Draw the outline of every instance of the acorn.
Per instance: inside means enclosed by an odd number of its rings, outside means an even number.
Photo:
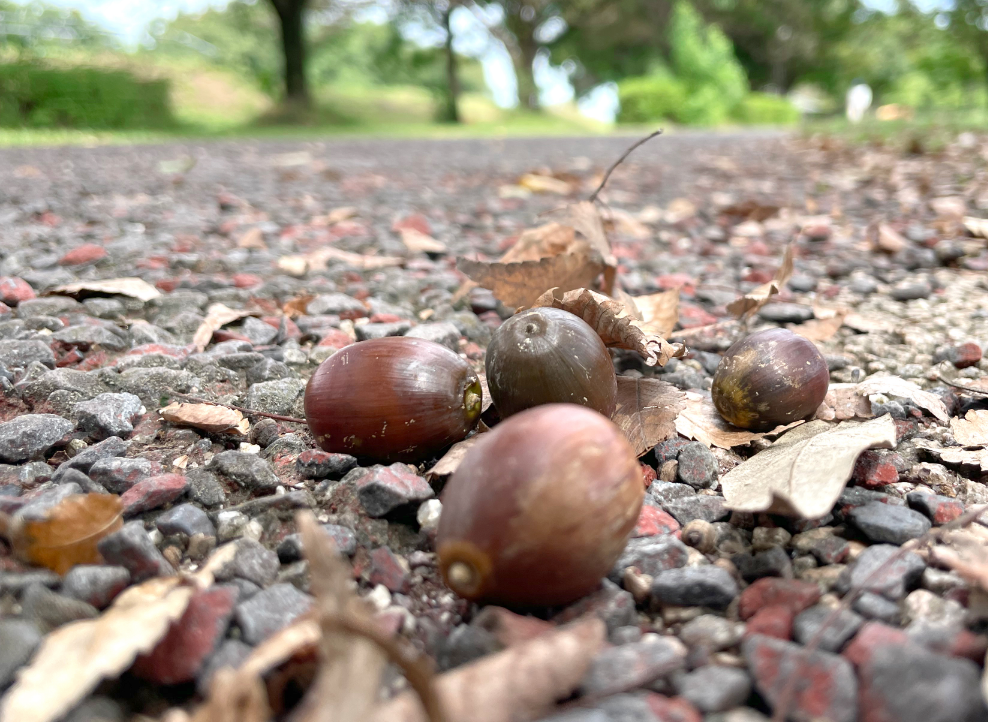
[[[536,307],[515,315],[497,329],[487,349],[485,367],[492,401],[503,418],[538,405],[554,403],[573,403],[588,407],[610,418],[616,407],[617,382],[610,355],[597,333],[582,318],[561,309]]]
[[[721,416],[733,425],[755,431],[764,431],[811,416],[823,401],[829,386],[829,371],[825,358],[812,342],[785,329],[771,328],[751,335],[735,343],[726,352],[715,373],[711,391],[713,402]]]
[[[621,554],[638,518],[644,497],[642,473],[633,449],[617,426],[597,412],[572,404],[548,404],[519,413],[479,437],[445,487],[436,544],[441,571],[448,586],[457,594],[472,601],[527,608],[566,604],[595,590]]]
[[[361,342],[342,348],[322,363],[307,383],[304,400],[306,420],[318,445],[325,451],[347,454],[377,462],[416,462],[433,457],[450,445],[463,439],[476,424],[481,411],[482,393],[478,377],[467,362],[441,344],[425,340],[401,337],[388,337]]]

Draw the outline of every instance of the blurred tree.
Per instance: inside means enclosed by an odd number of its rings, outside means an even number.
[[[987,74],[988,72],[988,0],[953,0],[953,8],[948,15],[950,32],[959,40],[973,49],[980,57]]]
[[[461,119],[458,104],[461,91],[461,85],[459,77],[457,56],[453,48],[453,36],[450,24],[450,17],[455,8],[460,4],[460,0],[400,0],[399,10],[400,14],[399,22],[424,22],[424,24],[438,28],[443,36],[443,49],[445,61],[445,81],[442,88],[441,109],[438,119],[445,122],[460,123]]]
[[[306,74],[306,46],[304,34],[304,15],[310,0],[269,0],[277,15],[279,21],[283,63],[284,98],[287,104],[306,108],[310,103],[310,96]]]
[[[83,18],[78,11],[54,7],[41,3],[26,5],[15,4],[6,0],[0,0],[0,52],[8,51],[23,57],[48,55],[69,49],[90,51],[97,50],[117,50],[121,47],[115,37]]]

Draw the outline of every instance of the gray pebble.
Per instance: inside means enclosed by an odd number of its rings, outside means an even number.
[[[725,609],[739,593],[738,584],[730,574],[721,567],[711,566],[690,567],[666,570],[655,575],[652,586],[652,595],[660,604],[678,606],[696,606]]]
[[[931,528],[931,522],[923,514],[903,506],[895,506],[878,502],[871,502],[851,510],[849,516],[852,523],[872,542],[880,543],[885,542],[900,545],[911,539],[920,537]]]
[[[726,711],[743,703],[751,692],[751,681],[745,670],[722,666],[708,665],[675,677],[675,686],[678,694],[693,704],[696,708],[705,713]]]
[[[112,602],[115,597],[129,585],[131,577],[129,572],[125,567],[119,566],[97,565],[77,565],[67,572],[62,582],[61,590],[63,594],[91,605],[97,609],[104,609]]]
[[[174,570],[157,548],[140,521],[133,521],[126,524],[119,530],[105,537],[96,546],[107,563],[125,567],[130,573],[135,583],[157,576],[168,576],[174,574]]]
[[[457,327],[452,323],[447,321],[445,322],[421,324],[411,329],[404,334],[407,337],[422,339],[438,343],[446,347],[455,352],[459,352],[459,347],[460,333]]]
[[[18,669],[27,663],[42,640],[43,635],[36,625],[29,620],[8,618],[0,620],[0,690],[3,690],[13,682]]]
[[[208,469],[232,480],[242,487],[255,492],[270,492],[275,490],[280,483],[270,464],[265,460],[254,454],[237,451],[225,451],[215,455],[207,466]]]
[[[793,632],[795,640],[805,645],[822,630],[818,645],[821,650],[835,653],[839,653],[845,645],[857,632],[865,621],[863,617],[853,612],[842,609],[838,612],[836,617],[831,619],[832,609],[822,605],[816,605],[805,610],[796,616],[793,625]]]
[[[134,429],[134,424],[141,416],[145,409],[139,397],[129,393],[103,393],[90,400],[76,404],[73,409],[73,415],[78,420],[79,428],[90,433],[93,438],[102,439],[112,436],[127,437]]]
[[[193,504],[186,503],[176,506],[157,517],[155,523],[158,530],[166,537],[175,534],[184,534],[190,537],[196,534],[202,534],[206,536],[215,536],[216,530],[206,513]]]
[[[17,463],[39,458],[65,439],[75,428],[75,423],[60,416],[49,414],[26,414],[4,423],[0,423],[0,462]]]
[[[243,638],[248,644],[257,645],[272,634],[289,625],[299,616],[307,611],[312,605],[312,598],[287,582],[272,586],[256,594],[246,601],[238,604],[235,609],[235,619],[242,632]]]

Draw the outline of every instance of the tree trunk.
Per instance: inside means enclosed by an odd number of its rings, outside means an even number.
[[[533,66],[539,49],[533,33],[518,38],[520,53],[520,61],[516,70],[519,101],[522,106],[534,111],[540,110],[539,90],[534,78],[534,70]]]
[[[287,106],[307,107],[311,104],[305,70],[305,47],[303,21],[304,10],[308,0],[271,0],[278,15],[281,28],[284,69],[284,99]]]
[[[453,46],[453,38],[450,26],[450,16],[453,8],[452,4],[443,12],[442,19],[443,27],[446,33],[445,45],[446,61],[446,90],[445,105],[442,115],[442,119],[447,122],[456,123],[462,122],[457,108],[460,94],[460,88],[457,69],[457,61]]]

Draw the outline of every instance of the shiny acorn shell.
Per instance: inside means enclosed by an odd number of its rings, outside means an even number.
[[[737,342],[728,349],[715,372],[711,391],[713,403],[723,418],[733,425],[755,431],[764,431],[810,417],[823,401],[829,387],[829,371],[825,358],[812,342],[785,329],[772,328],[751,335]]]
[[[617,381],[610,355],[597,333],[581,318],[562,309],[539,307],[521,312],[504,322],[494,334],[486,353],[486,374],[492,400],[502,418],[539,405],[551,403],[573,403],[588,407],[610,417],[616,408]]]
[[[483,434],[465,456],[443,491],[443,507],[436,539],[441,572],[448,586],[459,595],[474,601],[526,608],[565,604],[594,591],[618,559],[639,516],[644,496],[643,477],[633,449],[615,424],[595,411],[572,404],[550,404],[523,411]]]
[[[463,439],[476,423],[481,411],[481,388],[478,377],[466,361],[442,345],[426,340],[401,337],[387,337],[350,345],[338,351],[321,364],[308,382],[304,400],[306,419],[318,445],[325,451],[347,454],[377,462],[416,462],[433,457],[450,445]]]

